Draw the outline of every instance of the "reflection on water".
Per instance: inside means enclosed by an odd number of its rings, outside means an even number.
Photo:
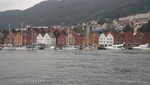
[[[113,51],[109,50],[93,51],[61,51],[48,50],[44,51],[0,51],[0,85],[149,85],[150,81],[150,55],[149,57],[150,51],[133,50]]]

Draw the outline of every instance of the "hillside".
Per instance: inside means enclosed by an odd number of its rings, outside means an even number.
[[[39,26],[37,25],[45,25],[47,26],[53,24],[75,24],[85,20],[96,19],[101,20],[106,18],[110,18],[111,19],[132,14],[150,11],[150,0],[49,0],[40,3],[28,9],[22,11],[20,10],[13,10],[4,12],[0,12],[0,28],[7,28],[10,23],[11,25],[11,27],[19,27],[21,23],[25,25],[28,24]]]

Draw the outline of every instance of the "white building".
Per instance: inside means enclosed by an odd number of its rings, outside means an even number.
[[[36,43],[39,44],[43,44],[44,43],[43,40],[43,36],[40,34],[39,33],[36,39]]]
[[[46,33],[43,38],[43,43],[46,45],[50,45],[51,43],[51,39],[48,33]]]
[[[99,45],[108,46],[110,46],[114,44],[114,38],[112,34],[110,33],[108,34],[104,35],[106,34],[101,34],[99,38]]]
[[[55,45],[56,41],[57,40],[53,37],[51,36],[53,35],[51,35],[47,33],[46,33],[43,38],[43,40],[44,44],[48,46]]]
[[[107,41],[106,42],[107,46],[110,46],[114,44],[114,37],[110,32],[107,36]]]
[[[56,41],[57,40],[53,37],[51,36],[53,35],[49,35],[47,32],[43,37],[40,33],[37,37],[37,44],[45,44],[46,46],[50,46],[55,45]]]

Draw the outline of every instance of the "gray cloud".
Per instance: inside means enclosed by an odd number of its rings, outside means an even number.
[[[10,10],[14,9],[18,9],[23,10],[27,8],[31,7],[36,4],[42,1],[46,1],[44,0],[0,0],[0,11]]]

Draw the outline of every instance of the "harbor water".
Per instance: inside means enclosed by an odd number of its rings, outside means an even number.
[[[41,50],[34,50],[32,51],[0,51],[0,85],[150,85],[150,51],[136,50],[95,50],[81,51],[77,50],[69,51]]]

